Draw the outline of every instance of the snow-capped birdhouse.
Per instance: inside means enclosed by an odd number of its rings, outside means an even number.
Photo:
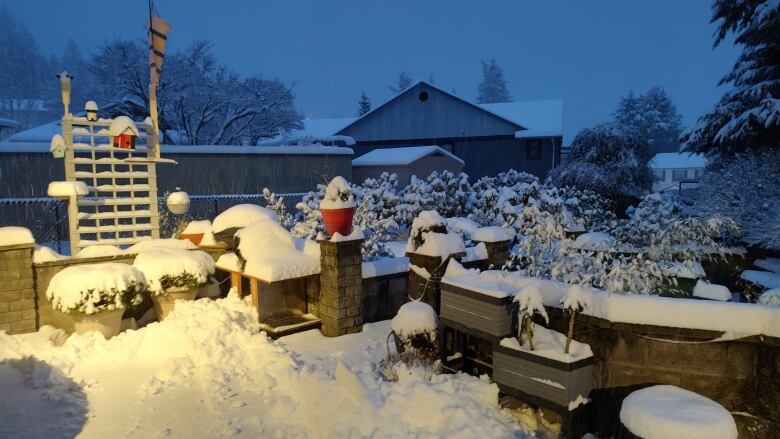
[[[113,141],[114,148],[131,149],[135,149],[135,141],[139,133],[139,132],[133,121],[128,116],[119,116],[112,121],[109,127],[109,133]]]
[[[86,102],[85,106],[86,118],[89,121],[97,121],[98,117],[98,107],[95,101],[89,101]]]
[[[51,139],[50,150],[54,158],[63,158],[65,154],[66,148],[66,144],[63,136],[59,134],[55,134]]]

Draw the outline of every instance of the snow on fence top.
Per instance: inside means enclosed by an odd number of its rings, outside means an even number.
[[[27,244],[31,244],[35,242],[33,235],[29,229],[22,227],[9,226],[7,227],[0,227],[0,246],[6,246]]]
[[[81,181],[53,181],[48,184],[47,194],[51,197],[85,196],[89,193],[89,189],[85,182]]]
[[[408,165],[422,158],[433,154],[438,153],[464,164],[463,160],[436,145],[430,145],[426,146],[401,147],[397,148],[382,148],[373,150],[351,161],[353,166],[377,166],[400,165]]]

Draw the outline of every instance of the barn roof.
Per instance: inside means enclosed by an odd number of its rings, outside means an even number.
[[[463,160],[440,147],[435,145],[430,145],[426,146],[422,146],[391,148],[382,148],[373,150],[364,155],[352,160],[352,166],[371,166],[408,165],[422,158],[433,154],[438,153],[464,164]]]

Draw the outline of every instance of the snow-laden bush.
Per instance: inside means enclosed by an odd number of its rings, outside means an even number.
[[[325,193],[325,185],[318,183],[316,191],[309,192],[303,196],[302,201],[296,204],[297,213],[296,216],[296,222],[291,231],[294,236],[301,238],[313,239],[319,234],[325,231],[321,213],[319,207]]]
[[[285,204],[284,203],[284,198],[278,196],[267,188],[263,188],[263,196],[266,204],[266,208],[274,213],[279,219],[279,224],[289,230],[293,228],[295,224],[295,219],[293,215],[288,212]]]
[[[98,264],[74,265],[64,269],[53,276],[47,288],[46,295],[51,302],[53,308],[64,313],[77,313],[92,314],[104,311],[112,311],[138,305],[142,300],[142,296],[148,289],[147,280],[141,271],[130,265],[119,263],[102,263]]]
[[[133,266],[143,273],[149,283],[149,290],[154,295],[163,295],[174,289],[184,288],[188,289],[199,287],[206,284],[210,276],[214,274],[215,266],[213,258],[208,254],[202,251],[194,251],[179,249],[157,248],[139,253],[134,260]]]
[[[410,184],[399,192],[400,199],[397,209],[397,219],[400,224],[409,225],[420,212],[426,210],[436,210],[446,217],[466,216],[468,212],[468,200],[471,190],[467,174],[461,173],[456,175],[450,171],[434,172],[425,180],[412,176]]]
[[[369,178],[365,180],[362,185],[354,188],[357,199],[357,206],[354,218],[354,224],[362,229],[365,237],[362,247],[363,261],[369,261],[393,255],[387,247],[386,243],[397,238],[401,230],[395,219],[395,210],[399,200],[396,193],[397,183],[397,175],[384,172],[378,179]]]

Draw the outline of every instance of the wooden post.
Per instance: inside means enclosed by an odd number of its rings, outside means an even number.
[[[158,112],[157,103],[156,86],[152,83],[150,83],[149,90],[149,97],[150,115],[153,127],[153,138],[151,145],[154,151],[154,158],[159,160],[160,156],[159,133]],[[147,148],[149,148],[150,144],[147,138]]]

